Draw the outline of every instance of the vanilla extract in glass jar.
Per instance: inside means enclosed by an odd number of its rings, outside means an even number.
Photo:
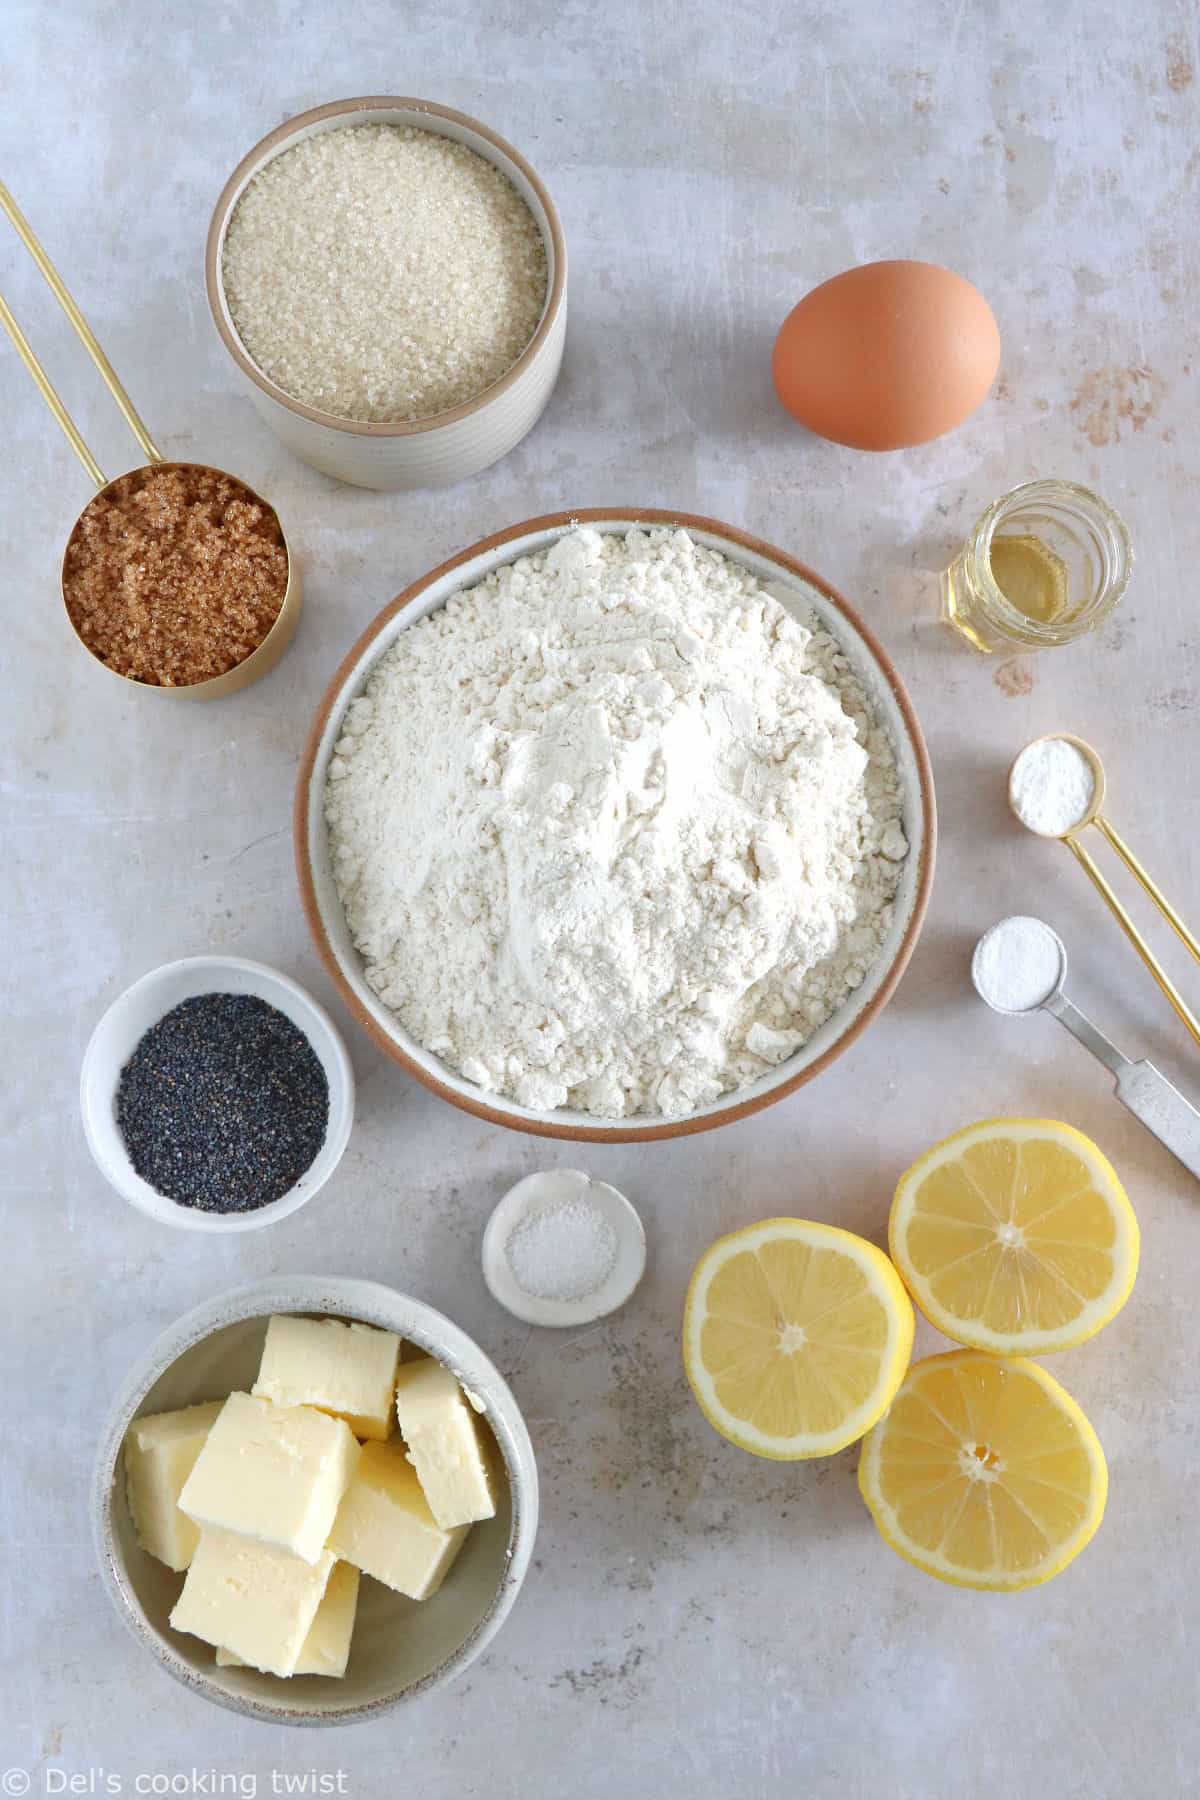
[[[996,500],[978,520],[958,558],[941,577],[942,620],[982,653],[1049,648],[1069,643],[1096,629],[1112,613],[1128,586],[1133,558],[1128,532],[1122,520],[1102,499],[1084,487],[1066,481],[1048,480],[1025,483]]]

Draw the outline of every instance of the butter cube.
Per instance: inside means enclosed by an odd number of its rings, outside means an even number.
[[[231,1393],[212,1427],[180,1496],[179,1506],[200,1525],[239,1533],[318,1565],[339,1505],[360,1455],[359,1447],[345,1422],[306,1406],[283,1408],[246,1393]]]
[[[330,1318],[318,1319],[276,1315],[269,1320],[262,1362],[251,1393],[285,1407],[308,1405],[343,1418],[358,1438],[387,1439],[393,1426],[393,1403],[401,1340],[393,1332]]]
[[[437,1590],[458,1553],[467,1532],[465,1525],[448,1531],[439,1527],[428,1505],[415,1471],[398,1442],[366,1444],[354,1477],[340,1507],[328,1544],[334,1554],[408,1597],[423,1601]]]
[[[434,1359],[426,1358],[403,1364],[398,1371],[396,1405],[399,1425],[427,1501],[437,1523],[444,1530],[494,1516],[495,1504],[474,1414],[452,1372]]]
[[[200,1535],[197,1526],[178,1506],[179,1497],[224,1402],[217,1401],[135,1419],[125,1437],[124,1454],[127,1501],[138,1542],[149,1553],[177,1572],[187,1570]]]
[[[359,1585],[359,1570],[350,1564],[339,1560],[335,1564],[292,1672],[297,1675],[314,1674],[339,1678],[345,1675],[355,1618]],[[215,1659],[218,1666],[246,1666],[244,1659],[225,1647],[219,1647]]]
[[[314,1564],[269,1544],[255,1542],[233,1531],[206,1528],[202,1531],[179,1598],[170,1616],[170,1625],[218,1647],[226,1647],[244,1662],[269,1673],[286,1677],[293,1673],[326,1588],[336,1559],[324,1550]]]

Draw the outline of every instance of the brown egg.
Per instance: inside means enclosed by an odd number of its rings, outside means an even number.
[[[974,286],[949,270],[923,262],[897,260],[865,264],[840,274],[808,293],[787,317],[777,337],[772,358],[773,380],[782,403],[803,426],[827,439],[863,450],[892,450],[933,440],[961,424],[983,402],[996,376],[1000,352],[999,330],[988,304]]]

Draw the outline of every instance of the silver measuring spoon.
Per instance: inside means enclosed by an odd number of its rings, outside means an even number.
[[[978,941],[971,961],[972,980],[979,995],[994,1011],[1009,1016],[1023,1016],[1041,1010],[1051,1013],[1114,1075],[1117,1099],[1195,1176],[1200,1179],[1200,1114],[1150,1061],[1129,1059],[1067,998],[1063,990],[1067,971],[1067,953],[1060,937],[1044,921],[1022,916],[1014,916],[998,921]]]

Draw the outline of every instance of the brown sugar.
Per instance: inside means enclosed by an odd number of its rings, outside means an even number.
[[[71,622],[91,652],[117,673],[150,685],[185,687],[223,674],[245,660],[263,640],[278,616],[288,583],[288,554],[276,514],[241,483],[218,471],[190,464],[165,464],[135,471],[108,484],[84,511],[69,541],[64,564],[64,594]]]

